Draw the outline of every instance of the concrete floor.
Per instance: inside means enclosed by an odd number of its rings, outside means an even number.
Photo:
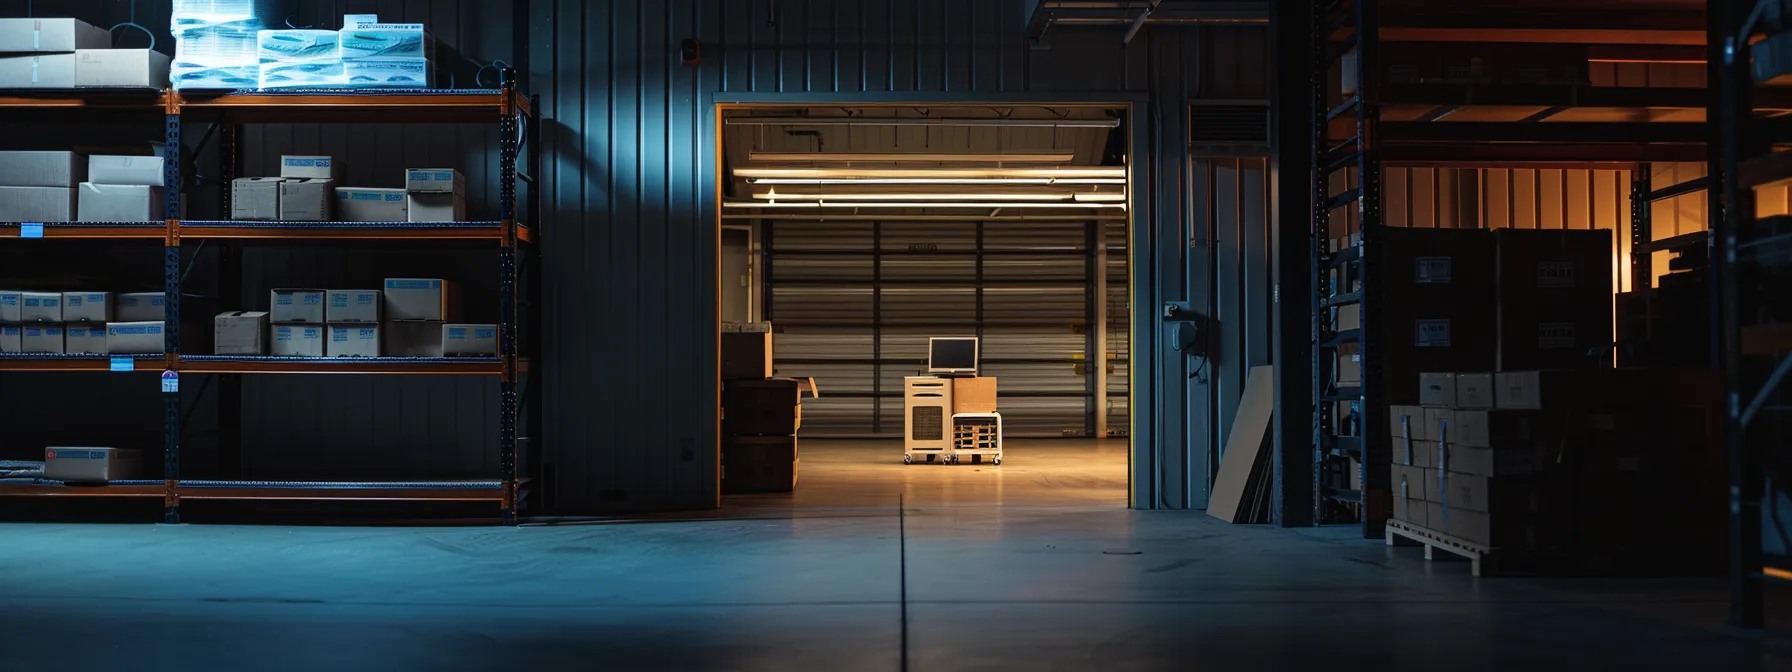
[[[1466,563],[1426,565],[1416,550],[1356,539],[1343,529],[1291,530],[1226,525],[1198,513],[1124,510],[1124,443],[1016,442],[1002,467],[901,466],[897,448],[859,443],[805,442],[799,493],[733,498],[719,514],[513,528],[376,528],[17,524],[0,526],[0,629],[6,639],[0,670],[547,670],[897,670],[903,661],[899,525],[906,528],[909,670],[1055,670],[1574,669],[1792,670],[1785,639],[1718,628],[1728,607],[1721,583],[1705,581],[1565,581],[1469,578]],[[900,521],[894,499],[899,491],[909,503]]]

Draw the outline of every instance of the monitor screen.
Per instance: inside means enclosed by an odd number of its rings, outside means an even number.
[[[929,372],[940,373],[976,373],[978,366],[978,339],[974,337],[932,337],[929,344]]]

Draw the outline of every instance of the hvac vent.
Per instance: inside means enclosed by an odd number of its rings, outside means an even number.
[[[1269,107],[1267,102],[1248,101],[1220,103],[1196,104],[1192,107],[1190,119],[1191,151],[1197,155],[1218,156],[1258,156],[1266,154],[1269,148]]]

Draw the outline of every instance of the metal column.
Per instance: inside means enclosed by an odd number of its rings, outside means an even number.
[[[179,235],[179,200],[182,184],[182,127],[178,95],[170,93],[164,113],[165,131],[163,154],[164,164],[164,191],[163,216],[166,229],[164,240],[164,294],[165,305],[164,328],[164,371],[162,378],[164,449],[164,523],[177,525],[180,521],[179,504],[181,413],[181,398],[175,364],[180,350],[181,245]]]
[[[1283,527],[1308,526],[1314,524],[1313,477],[1311,365],[1313,315],[1307,299],[1312,272],[1310,215],[1312,106],[1311,82],[1298,75],[1311,69],[1312,12],[1307,0],[1274,0],[1270,27],[1275,77],[1272,108],[1272,152],[1269,166],[1271,199],[1273,285],[1273,357],[1275,381],[1275,407],[1272,420],[1273,464],[1272,521]]]
[[[1718,49],[1709,61],[1716,65],[1720,94],[1717,126],[1723,129],[1721,155],[1722,213],[1713,243],[1721,313],[1714,330],[1721,340],[1722,362],[1727,393],[1725,434],[1730,486],[1730,528],[1729,569],[1732,598],[1731,625],[1749,628],[1762,627],[1764,618],[1764,590],[1762,537],[1763,459],[1761,442],[1750,440],[1743,404],[1772,389],[1757,389],[1757,379],[1744,376],[1740,334],[1746,316],[1737,249],[1751,235],[1754,207],[1752,189],[1742,184],[1738,168],[1744,152],[1750,157],[1766,154],[1767,147],[1756,136],[1751,114],[1751,71],[1746,52],[1748,35],[1741,35],[1742,19],[1755,4],[1732,0],[1713,0],[1708,6],[1709,43]]]
[[[1108,434],[1108,377],[1107,373],[1108,331],[1108,279],[1107,246],[1105,238],[1105,224],[1099,221],[1094,223],[1095,231],[1093,289],[1094,297],[1091,331],[1094,346],[1092,350],[1090,364],[1094,378],[1094,438],[1106,438]]]
[[[517,506],[518,380],[520,359],[517,352],[518,305],[518,273],[517,254],[519,243],[516,232],[517,214],[517,169],[520,134],[518,118],[515,69],[505,69],[502,75],[502,87],[506,100],[500,110],[500,219],[504,221],[507,232],[500,248],[500,300],[499,353],[505,364],[500,384],[500,405],[499,458],[502,494],[500,514],[502,525],[516,524]]]

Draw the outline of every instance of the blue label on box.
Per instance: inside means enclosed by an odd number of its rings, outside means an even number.
[[[302,331],[302,337],[308,340],[312,340],[320,338],[321,334],[320,330],[316,328],[307,328]]]
[[[348,304],[348,298],[346,294],[332,295],[330,305],[332,307],[339,307],[346,308]]]
[[[30,307],[39,307],[41,304],[41,299],[34,298],[30,298],[25,300],[25,306]]]
[[[160,375],[162,392],[171,394],[179,392],[178,379],[178,375],[175,371],[167,370]]]
[[[0,295],[0,305],[11,306],[15,306],[19,305],[19,296],[15,294],[11,294],[7,295]]]
[[[159,324],[153,324],[151,325],[119,326],[112,326],[108,327],[108,334],[116,336],[137,335],[158,335],[162,333],[163,327]]]
[[[44,238],[44,225],[41,223],[22,223],[20,230],[20,238]]]
[[[467,338],[466,329],[464,328],[449,328],[447,337],[450,339],[459,340],[463,340]]]
[[[485,339],[495,339],[497,330],[494,328],[480,328],[475,331],[476,338]]]
[[[377,330],[372,328],[363,328],[358,331],[359,340],[365,341],[376,340],[377,336]]]
[[[278,295],[275,301],[277,305],[287,306],[293,304],[292,295]]]
[[[322,301],[321,295],[313,293],[305,296],[304,305],[319,305]]]
[[[76,460],[80,459],[97,460],[107,459],[107,451],[95,450],[65,449],[52,449],[46,451],[46,459],[63,460]]]
[[[68,305],[71,307],[79,306],[83,305],[83,298],[79,296],[69,297]]]
[[[289,341],[293,340],[293,330],[289,327],[277,327],[275,331],[276,335],[276,340],[281,341]]]
[[[55,327],[48,327],[43,330],[44,336],[58,336],[62,335],[62,329]]]
[[[290,167],[331,167],[332,163],[332,158],[287,158],[283,159],[284,165]]]
[[[344,343],[350,339],[348,337],[349,329],[338,329],[333,332],[332,338],[333,342]]]
[[[103,303],[105,299],[105,294],[89,294],[87,297],[87,301],[91,303]]]
[[[417,280],[394,280],[386,280],[386,289],[405,289],[410,290],[439,288],[441,281]]]
[[[43,300],[43,307],[59,307],[61,303],[60,298],[47,298]]]
[[[134,371],[135,359],[127,357],[112,357],[110,360],[110,370],[114,372],[125,372]]]

